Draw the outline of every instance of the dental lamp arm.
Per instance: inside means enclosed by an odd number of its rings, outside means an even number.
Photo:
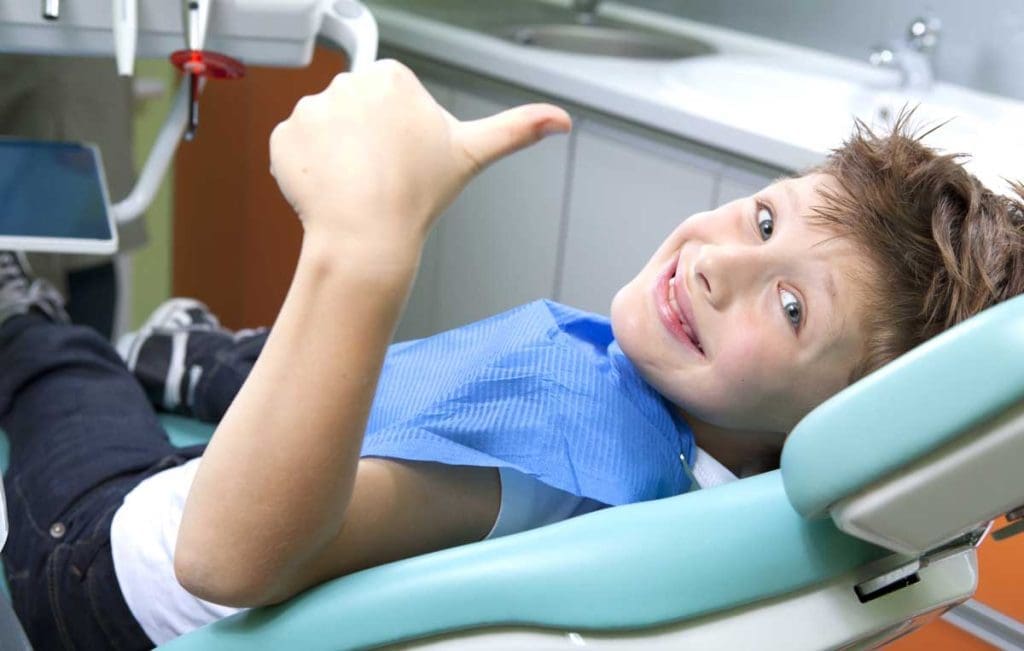
[[[344,50],[348,54],[351,71],[361,70],[377,58],[378,28],[373,15],[359,3],[352,0],[336,0],[325,7],[319,34],[322,41]]]
[[[188,123],[189,93],[187,76],[179,86],[174,101],[138,179],[130,194],[112,207],[114,219],[118,224],[126,224],[140,217],[151,204],[172,161],[178,144],[184,135]],[[378,35],[376,22],[371,13],[355,0],[337,0],[324,7],[319,34],[324,41],[343,50],[348,54],[352,71],[361,69],[374,61],[377,53]],[[205,40],[206,20],[205,15],[198,24],[199,31]]]
[[[140,175],[129,195],[112,207],[113,217],[118,224],[126,224],[140,217],[152,202],[169,167],[186,128],[188,117],[189,91],[187,76],[179,85],[172,106],[156,139]]]

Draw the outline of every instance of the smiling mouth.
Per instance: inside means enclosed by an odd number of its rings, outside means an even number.
[[[676,319],[677,319],[686,335],[701,354],[705,354],[703,348],[692,327],[684,317],[677,301],[676,277],[674,274],[668,281],[667,301]]]

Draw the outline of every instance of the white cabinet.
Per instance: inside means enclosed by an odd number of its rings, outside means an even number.
[[[568,137],[555,136],[497,162],[471,183],[446,213],[440,225],[438,276],[439,295],[434,318],[438,328],[445,329],[480,319],[534,299],[553,296],[556,273],[557,249],[568,156]],[[467,93],[456,92],[452,112],[458,119],[474,119],[493,114],[508,107]]]
[[[749,169],[745,168],[729,167],[724,170],[720,181],[715,204],[721,205],[739,198],[749,197],[774,181],[779,175],[778,171],[761,166],[748,166]]]
[[[434,312],[436,302],[439,230],[435,227],[425,245],[415,283],[395,335],[395,340],[400,341],[425,337],[437,331],[434,327]],[[428,91],[442,106],[450,107],[454,101],[454,91],[446,86],[423,79],[423,84]]]
[[[525,302],[554,295],[560,225],[565,187],[569,137],[553,136],[536,145],[499,161],[475,178],[440,219],[425,250],[421,270],[407,310],[397,334],[397,340],[420,337],[490,316]],[[499,101],[427,81],[427,88],[455,117],[465,120],[488,116],[532,98],[524,97]]]
[[[702,159],[653,139],[646,139],[631,132],[585,121],[577,127],[564,254],[557,297],[559,301],[587,310],[607,314],[615,292],[638,272],[667,235],[687,216],[712,208],[720,162]]]
[[[395,340],[419,338],[489,316],[537,298],[548,297],[587,310],[607,314],[615,292],[640,270],[660,243],[685,218],[761,188],[778,174],[778,170],[571,105],[575,126],[572,135],[550,137],[491,166],[473,181],[440,219],[426,245],[419,274]],[[398,55],[415,69],[431,94],[457,118],[465,120],[489,116],[513,105],[546,99],[529,91],[425,60]]]

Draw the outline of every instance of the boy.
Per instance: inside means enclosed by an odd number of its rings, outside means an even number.
[[[897,133],[885,139],[861,131],[819,170],[683,221],[613,302],[611,322],[544,301],[433,338],[387,347],[412,282],[424,240],[435,218],[476,170],[547,132],[568,130],[568,115],[552,106],[525,106],[476,123],[459,123],[437,106],[410,72],[394,62],[379,62],[367,73],[339,76],[323,94],[303,99],[271,136],[272,171],[306,231],[291,290],[253,365],[205,451],[170,449],[137,385],[104,341],[62,324],[59,300],[28,279],[15,255],[0,258],[8,278],[0,280],[0,422],[12,439],[12,466],[7,478],[13,534],[6,562],[19,615],[39,645],[144,647],[228,613],[212,603],[246,607],[278,602],[324,580],[396,559],[481,539],[501,524],[513,480],[560,504],[562,518],[611,504],[676,495],[691,486],[677,457],[693,462],[696,445],[740,475],[772,466],[787,431],[826,397],[940,330],[1024,289],[1022,203],[989,193],[956,163]],[[148,385],[160,404],[199,412],[222,357],[202,349],[200,333],[225,337],[203,310],[177,309],[125,350],[138,372],[148,344],[167,334],[173,378]],[[552,520],[549,513],[534,516],[513,531]],[[146,599],[146,585],[156,585],[164,599]],[[174,577],[187,590],[164,596]]]

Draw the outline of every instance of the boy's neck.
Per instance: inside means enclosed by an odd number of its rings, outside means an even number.
[[[739,477],[749,476],[777,468],[785,434],[773,432],[728,429],[708,423],[680,410],[681,414],[691,428],[697,445]]]

